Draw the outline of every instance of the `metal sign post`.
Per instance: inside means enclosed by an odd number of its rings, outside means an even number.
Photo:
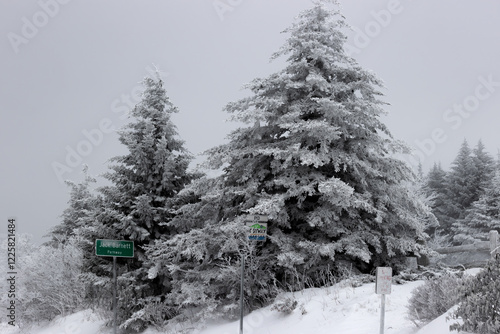
[[[382,294],[381,297],[381,309],[380,324],[380,328],[379,332],[380,334],[384,334],[385,320],[385,294]]]
[[[244,276],[245,260],[245,256],[246,255],[242,254],[241,265],[241,273],[240,292],[240,334],[243,334],[243,326],[244,308],[244,302],[243,304],[244,296]]]
[[[116,334],[117,322],[117,284],[116,265],[116,256],[113,256],[113,279],[114,283],[113,298],[114,321],[114,332],[112,333]]]
[[[127,257],[129,258],[134,257],[134,245],[133,241],[117,240],[110,240],[96,239],[95,244],[95,252],[97,256],[113,256],[113,302],[114,324],[114,328],[113,333],[116,334],[117,328],[117,285],[116,262],[116,257]]]
[[[381,294],[381,306],[380,329],[380,334],[384,334],[385,320],[385,298],[386,294],[391,294],[392,278],[392,268],[388,267],[377,267],[376,276],[376,287],[375,289],[377,294]]]
[[[245,220],[248,231],[247,240],[252,241],[266,241],[267,229],[267,216],[257,215],[246,216]],[[240,329],[239,334],[243,334],[243,328],[244,306],[244,283],[245,261],[245,254],[242,253],[241,260],[241,272],[240,295]]]

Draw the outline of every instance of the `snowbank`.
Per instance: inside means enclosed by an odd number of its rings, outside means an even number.
[[[451,324],[455,322],[453,319],[447,320],[448,315],[457,307],[454,307],[446,313],[431,322],[425,326],[416,333],[414,334],[437,334],[458,333],[455,331],[450,331],[449,328]],[[467,334],[468,333],[460,332],[463,334]]]
[[[375,283],[370,283],[357,288],[336,286],[322,289],[309,289],[293,294],[288,294],[283,297],[294,297],[299,304],[289,316],[272,310],[268,307],[254,312],[245,317],[244,334],[302,334],[306,333],[323,334],[337,333],[348,334],[370,334],[377,333],[380,325],[380,309],[381,297],[375,294]],[[416,332],[416,328],[406,317],[406,306],[412,290],[424,282],[419,281],[393,286],[392,294],[386,296],[386,306],[385,333],[390,334],[412,334]],[[213,326],[196,333],[198,334],[238,334],[239,322],[234,322],[228,324]]]
[[[375,284],[373,283],[354,288],[345,283],[327,288],[307,289],[299,292],[284,294],[281,298],[291,297],[297,301],[297,306],[290,314],[286,314],[271,310],[271,306],[255,311],[245,317],[244,322],[244,334],[329,334],[333,333],[350,334],[371,334],[379,332],[380,320],[380,310],[381,296],[375,294]],[[406,306],[411,295],[411,291],[423,283],[423,280],[399,285],[393,285],[391,294],[386,297],[385,334],[439,334],[458,333],[449,331],[449,327],[455,320],[446,320],[448,313],[441,316],[419,330],[406,316]],[[101,329],[104,321],[95,314],[87,310],[53,321],[50,325],[21,333],[30,334],[112,334],[112,330]],[[202,330],[192,330],[190,334],[239,334],[239,321],[228,323],[212,325]],[[20,330],[16,330],[5,324],[0,324],[0,334],[20,334]],[[143,334],[165,334],[168,332],[158,332],[150,328]],[[475,275],[479,270],[471,270],[469,274]],[[169,334],[175,333],[175,331],[168,331]]]
[[[90,310],[84,310],[68,316],[59,318],[54,320],[48,324],[42,326],[30,328],[24,328],[20,330],[4,323],[0,325],[0,333],[5,334],[111,334],[113,330],[105,329],[103,328],[104,320]]]

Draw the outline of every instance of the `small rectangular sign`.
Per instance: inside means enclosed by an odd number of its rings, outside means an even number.
[[[265,241],[267,233],[267,216],[256,215],[246,217],[246,225],[248,229],[248,240],[255,241]]]
[[[392,281],[392,268],[390,267],[377,267],[376,272],[376,294],[389,294],[391,293]]]
[[[245,221],[250,222],[264,222],[268,221],[268,217],[265,215],[250,215],[245,217]]]
[[[95,246],[96,255],[99,256],[124,257],[134,257],[134,245],[133,241],[117,240],[110,240],[96,239]]]

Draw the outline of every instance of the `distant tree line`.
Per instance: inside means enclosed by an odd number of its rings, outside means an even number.
[[[443,236],[448,243],[459,244],[465,244],[488,239],[488,232],[493,229],[500,229],[500,162],[492,157],[485,149],[483,144],[480,140],[472,150],[465,139],[452,163],[449,171],[443,170],[440,164],[435,163],[423,180],[422,185],[423,192],[430,198],[430,205],[439,225],[430,229],[430,234],[437,234]]]

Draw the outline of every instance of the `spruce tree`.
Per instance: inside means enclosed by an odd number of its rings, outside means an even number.
[[[500,149],[498,149],[496,159],[494,163],[494,172],[499,171],[500,171]]]
[[[495,168],[495,164],[493,158],[485,151],[485,147],[480,140],[472,151],[465,139],[458,153],[452,164],[450,172],[443,171],[440,166],[435,164],[428,174],[424,189],[426,193],[433,196],[432,210],[439,222],[439,227],[435,230],[440,234],[447,235],[449,240],[457,242],[463,238],[461,237],[454,238],[454,233],[458,233],[458,226],[464,223],[464,219],[472,205],[480,198],[491,181]]]
[[[464,218],[466,209],[468,209],[475,199],[476,193],[475,177],[477,174],[472,156],[472,153],[466,140],[464,140],[455,159],[452,163],[451,169],[447,176],[447,195],[450,205],[448,215],[453,219],[460,219]]]
[[[489,237],[489,230],[500,230],[500,172],[496,172],[495,176],[491,179],[489,184],[483,192],[478,200],[474,202],[468,210],[466,210],[466,214],[464,218],[457,221],[454,225],[454,229],[455,233],[454,238],[455,241],[462,244],[471,243],[478,241],[487,241]]]
[[[449,215],[450,209],[450,203],[447,196],[447,173],[442,169],[441,164],[435,163],[429,171],[424,181],[423,188],[424,193],[432,199],[430,204],[432,211],[439,223],[439,225],[429,231],[429,233],[436,233],[450,236],[446,239],[452,240],[451,232],[451,228],[454,221]]]
[[[184,220],[196,225],[203,219],[202,226],[163,242],[150,249],[151,259],[157,263],[156,274],[166,270],[174,276],[172,302],[195,311],[217,310],[226,314],[237,308],[239,260],[242,254],[252,253],[256,268],[247,286],[246,296],[250,308],[272,296],[277,286],[295,289],[322,284],[324,278],[339,272],[346,261],[363,270],[370,271],[376,266],[394,264],[399,257],[425,250],[421,243],[425,237],[424,222],[429,214],[428,208],[406,186],[415,179],[412,170],[395,156],[409,151],[405,145],[394,139],[380,119],[385,103],[380,99],[382,83],[374,74],[365,70],[346,54],[344,47],[346,38],[342,31],[347,26],[340,12],[324,1],[301,13],[295,23],[285,31],[290,36],[283,47],[273,57],[288,56],[285,69],[264,79],[256,79],[246,86],[251,92],[250,96],[227,105],[226,110],[234,120],[248,125],[231,132],[228,143],[209,150],[207,165],[214,169],[223,168],[223,174],[216,180],[199,182],[192,191],[200,193],[200,202],[190,205],[178,219],[180,225]],[[245,240],[244,219],[251,213],[269,217],[269,238],[265,244],[250,246]],[[203,217],[189,215],[199,209],[207,210],[208,214]]]
[[[192,158],[185,148],[183,141],[179,139],[177,131],[170,116],[178,110],[170,101],[163,86],[163,81],[159,78],[145,78],[143,82],[145,88],[141,100],[130,113],[131,122],[119,132],[119,140],[128,150],[128,154],[112,158],[109,172],[105,174],[111,185],[99,188],[102,203],[95,215],[96,224],[91,231],[87,231],[87,236],[103,239],[128,240],[134,241],[134,259],[118,259],[120,278],[120,318],[123,327],[141,330],[150,323],[151,319],[144,315],[144,310],[162,299],[170,289],[169,278],[161,274],[154,279],[148,279],[148,270],[144,247],[162,237],[167,237],[177,232],[169,224],[176,210],[175,197],[183,187],[191,181],[193,176],[187,169]],[[108,258],[100,258],[100,269],[94,268],[94,272],[100,275],[105,273],[104,268],[110,268]]]
[[[68,202],[68,206],[63,212],[61,216],[62,222],[51,229],[50,233],[47,235],[52,239],[45,244],[55,246],[60,244],[64,244],[72,237],[76,236],[78,233],[78,229],[92,224],[91,221],[92,213],[96,206],[98,199],[91,188],[91,185],[96,183],[96,179],[88,174],[88,166],[84,165],[83,170],[84,178],[82,182],[78,183],[68,180],[64,181],[70,188],[70,198]]]
[[[475,186],[474,193],[474,201],[477,201],[484,190],[489,184],[494,174],[495,165],[493,157],[486,151],[484,146],[481,140],[479,140],[476,146],[472,151],[472,161],[473,159],[475,173],[473,181]]]

